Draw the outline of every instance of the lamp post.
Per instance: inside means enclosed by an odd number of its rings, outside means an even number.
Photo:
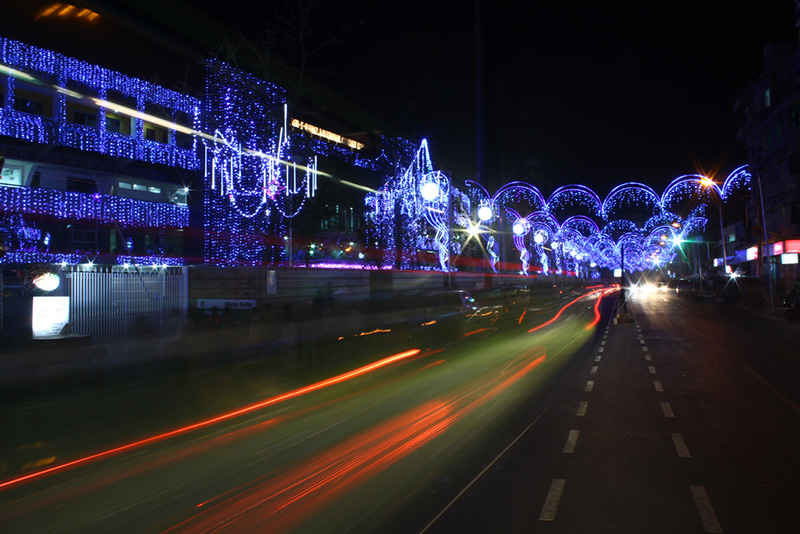
[[[721,204],[722,206],[722,194],[719,190],[717,184],[709,178],[705,177],[700,182],[705,187],[710,187],[717,192],[719,220],[720,228],[720,234],[722,246],[724,269],[725,276],[728,272],[727,256],[723,222]]]

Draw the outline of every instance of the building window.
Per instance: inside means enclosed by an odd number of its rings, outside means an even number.
[[[91,250],[96,250],[97,238],[97,232],[93,230],[71,228],[71,238],[72,248],[84,251]]]
[[[119,119],[106,117],[106,127],[107,131],[115,133],[121,133],[121,122]]]
[[[764,95],[764,107],[768,108],[771,107],[771,97],[770,90],[769,88],[765,90]]]
[[[92,180],[90,180],[72,177],[67,177],[67,191],[78,192],[80,193],[93,194],[96,192],[96,183]]]
[[[800,152],[791,152],[789,155],[789,173],[792,175],[796,175],[800,174]]]
[[[106,115],[106,130],[110,132],[125,135],[131,135],[131,119],[115,113],[107,112]]]
[[[14,107],[16,111],[18,111],[45,117],[52,117],[52,99],[40,94],[30,91],[18,90],[15,92]]]
[[[790,206],[791,218],[791,224],[796,225],[800,224],[800,201],[793,201]]]
[[[168,142],[168,133],[166,129],[162,127],[151,124],[146,122],[144,128],[144,135],[145,139],[165,144]]]
[[[97,128],[97,116],[98,115],[75,110],[73,113],[73,123],[93,128]]]

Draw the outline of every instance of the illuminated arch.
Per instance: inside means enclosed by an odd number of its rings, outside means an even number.
[[[571,206],[579,205],[587,208],[589,213],[599,217],[602,213],[602,201],[598,195],[590,188],[579,184],[570,184],[556,189],[550,196],[547,201],[547,209],[551,212],[564,208],[569,204]]]
[[[636,182],[629,182],[615,186],[603,202],[602,207],[602,215],[604,219],[609,220],[611,213],[620,207],[624,203],[630,206],[637,204],[649,205],[654,213],[661,209],[661,199],[652,188],[644,184]]]

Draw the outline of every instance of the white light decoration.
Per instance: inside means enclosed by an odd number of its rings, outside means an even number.
[[[440,188],[435,182],[429,181],[423,184],[420,189],[420,193],[424,200],[431,201],[435,200],[440,194]]]
[[[523,235],[526,231],[526,226],[524,222],[519,220],[514,222],[512,226],[512,230],[515,235],[519,236]]]
[[[487,206],[481,206],[478,210],[477,214],[479,219],[484,222],[489,221],[493,218],[493,213],[491,208]]]

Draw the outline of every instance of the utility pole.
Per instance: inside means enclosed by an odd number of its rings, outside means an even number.
[[[757,172],[762,220],[763,238],[763,246],[761,249],[760,253],[765,266],[766,280],[768,286],[769,294],[770,312],[774,314],[774,302],[772,282],[772,270],[770,261],[766,253],[768,246],[768,235],[762,183],[761,181],[760,172]]]
[[[484,87],[483,40],[482,0],[475,0],[475,72],[476,108],[476,182],[485,187],[484,166],[485,137],[484,132],[485,128]]]

